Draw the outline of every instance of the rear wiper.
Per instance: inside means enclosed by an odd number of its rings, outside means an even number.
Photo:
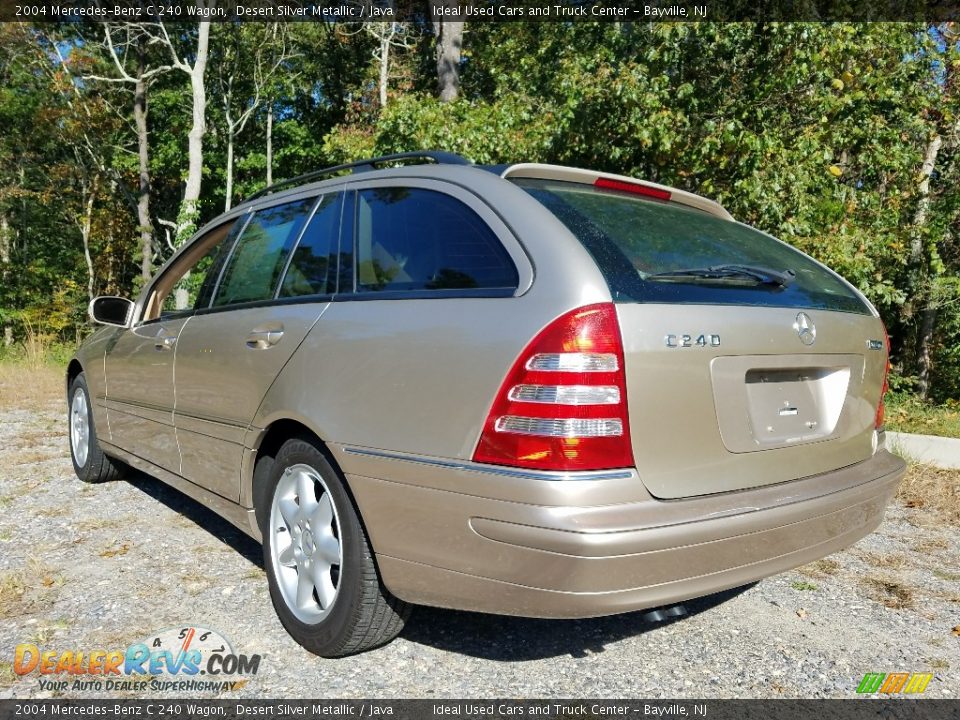
[[[791,270],[779,271],[757,266],[733,264],[724,264],[709,267],[673,270],[647,275],[646,279],[672,280],[699,279],[751,279],[760,284],[767,284],[785,287],[789,286],[795,278],[795,272]]]

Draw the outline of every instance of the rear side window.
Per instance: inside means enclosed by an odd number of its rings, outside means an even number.
[[[267,208],[257,211],[240,236],[224,271],[213,303],[214,307],[272,299],[288,255],[304,226],[316,199],[312,198]]]
[[[592,256],[607,281],[615,301],[779,306],[843,311],[870,314],[866,305],[846,283],[801,252],[752,228],[672,203],[647,199],[629,193],[596,189],[587,184],[520,179],[513,181],[549,209],[577,237]],[[764,281],[732,268],[770,270],[789,281],[785,284]]]
[[[356,292],[402,291],[483,290],[500,289],[513,291],[518,286],[518,274],[512,260],[495,234],[475,212],[457,199],[439,192],[417,188],[394,187],[362,190],[357,195],[355,220]]]

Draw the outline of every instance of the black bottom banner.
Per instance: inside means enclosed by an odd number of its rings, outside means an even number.
[[[258,720],[388,718],[416,720],[438,718],[500,719],[507,718],[548,718],[556,720],[583,718],[706,718],[713,720],[788,720],[812,718],[825,720],[960,720],[960,700],[924,700],[917,698],[891,700],[862,698],[854,700],[579,700],[262,700],[125,699],[55,700],[0,700],[0,720],[28,718],[92,718],[113,719],[218,718]]]

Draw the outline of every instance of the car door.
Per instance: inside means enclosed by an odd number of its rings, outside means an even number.
[[[139,319],[131,328],[121,330],[107,343],[104,364],[106,384],[105,401],[111,443],[160,467],[180,473],[180,458],[173,419],[174,399],[173,375],[177,341],[185,324],[189,321],[193,306],[201,295],[208,276],[214,277],[235,234],[236,220],[231,220],[215,228],[196,241],[154,281]]]
[[[318,198],[315,194],[256,209],[234,246],[208,307],[199,309],[180,333],[177,343],[174,418],[182,459],[182,476],[229,499],[239,500],[244,435],[270,385],[329,304],[333,292],[334,272],[342,203],[339,188]]]

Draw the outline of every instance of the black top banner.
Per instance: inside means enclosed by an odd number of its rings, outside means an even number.
[[[875,21],[944,22],[960,20],[960,0],[528,0],[0,0],[0,21],[63,22],[192,22],[205,20],[223,22],[324,22],[335,23],[386,22],[691,22],[737,21],[764,22],[774,21],[853,22]]]

